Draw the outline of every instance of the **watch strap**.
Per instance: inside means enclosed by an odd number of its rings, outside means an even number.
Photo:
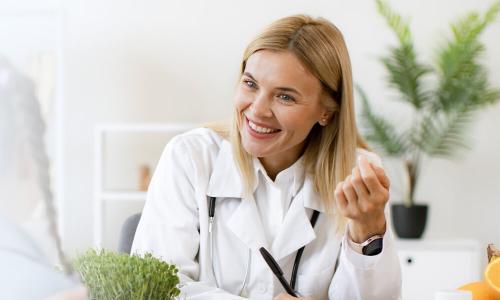
[[[364,255],[371,256],[379,254],[382,250],[383,246],[383,235],[374,235],[363,242],[361,243],[357,243],[353,241],[350,237],[348,239],[350,246],[357,252]]]

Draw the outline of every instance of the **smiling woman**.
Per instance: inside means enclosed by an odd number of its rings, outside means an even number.
[[[248,74],[252,75],[258,69],[259,75],[266,76],[264,84],[275,84],[277,95],[284,102],[288,102],[296,112],[295,116],[300,116],[302,126],[306,125],[300,143],[295,145],[295,161],[303,152],[307,172],[311,174],[320,197],[330,212],[334,213],[333,194],[336,184],[348,176],[355,163],[355,150],[357,146],[367,147],[358,133],[355,120],[352,90],[352,81],[351,68],[348,51],[341,33],[334,25],[323,19],[314,19],[307,16],[294,16],[276,21],[267,28],[250,43],[244,53],[241,69],[243,82]],[[250,159],[246,156],[250,149],[243,151],[238,145],[245,146],[245,140],[240,131],[245,122],[238,110],[241,94],[238,89],[236,97],[236,108],[232,129],[231,142],[235,151],[239,166],[245,178],[247,191],[251,190],[253,179],[251,175]],[[277,161],[261,159],[262,163],[271,167],[271,175],[277,172],[272,169],[289,166],[293,157],[286,157]],[[342,216],[338,216],[336,223],[340,229],[345,222]],[[267,65],[266,58],[272,59],[274,64]],[[291,115],[286,114],[282,118],[294,116],[293,112]],[[268,97],[260,92],[260,97]],[[296,139],[299,132],[294,131]],[[266,53],[274,51],[274,55]],[[271,83],[269,76],[275,81]],[[250,153],[262,158],[256,153]],[[252,81],[252,85],[259,82]],[[246,102],[251,101],[246,97]],[[288,86],[282,84],[287,82]]]
[[[350,61],[342,35],[336,27],[325,19],[297,15],[278,20],[265,29],[245,50],[241,67],[241,77],[235,93],[234,117],[231,126],[226,128],[199,128],[176,137],[167,145],[150,184],[146,203],[131,251],[141,253],[149,252],[178,266],[182,284],[181,291],[187,298],[220,299],[241,299],[247,297],[254,299],[286,299],[301,295],[317,299],[399,299],[401,285],[400,267],[384,212],[389,196],[389,181],[375,154],[366,151],[355,122]]]

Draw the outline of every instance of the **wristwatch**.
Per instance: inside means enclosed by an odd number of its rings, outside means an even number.
[[[383,248],[383,236],[381,235],[374,235],[365,241],[361,243],[355,243],[349,236],[348,240],[351,247],[357,252],[361,254],[369,256],[373,256],[381,253]]]

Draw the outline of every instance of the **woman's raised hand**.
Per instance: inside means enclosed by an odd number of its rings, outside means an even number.
[[[353,242],[360,243],[377,234],[384,235],[386,228],[386,221],[384,211],[385,206],[389,199],[389,189],[390,183],[389,179],[386,175],[384,169],[371,163],[362,155],[358,161],[358,165],[353,169],[351,174],[345,180],[338,183],[335,192],[337,206],[341,214],[349,219],[349,235]]]

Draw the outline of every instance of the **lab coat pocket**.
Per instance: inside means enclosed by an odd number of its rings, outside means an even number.
[[[312,273],[306,273],[302,274],[297,277],[297,290],[302,296],[306,296],[311,297],[316,300],[328,299],[328,291],[332,278],[333,278],[334,266],[331,266],[318,272]]]

